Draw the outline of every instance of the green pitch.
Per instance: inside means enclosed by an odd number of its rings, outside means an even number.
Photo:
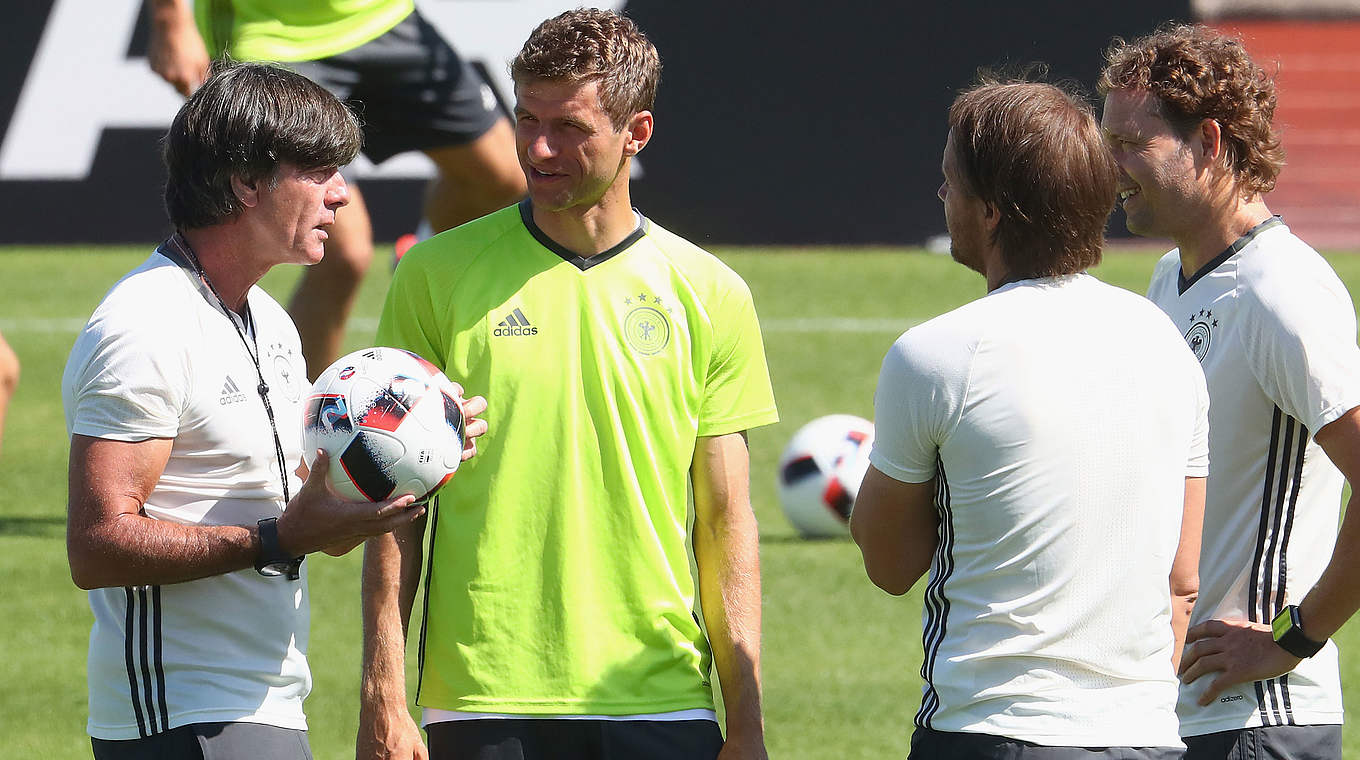
[[[848,540],[804,541],[798,539],[775,503],[774,464],[783,445],[797,427],[816,416],[840,411],[872,418],[872,397],[881,356],[897,335],[912,325],[983,294],[983,280],[944,257],[899,250],[743,250],[718,251],[750,284],[760,313],[782,424],[752,431],[752,492],[761,527],[764,577],[764,686],[770,756],[783,759],[904,757],[920,692],[920,586],[903,598],[892,598],[872,586],[863,574],[857,549]],[[150,248],[0,249],[0,328],[23,362],[21,383],[8,415],[0,461],[0,575],[6,587],[0,598],[0,739],[8,757],[88,758],[85,718],[85,649],[90,619],[84,593],[70,584],[64,545],[66,443],[60,397],[60,374],[76,331],[114,279],[143,259]],[[316,688],[307,703],[313,749],[319,759],[352,757],[360,660],[358,579],[359,551],[337,560],[318,554],[309,559],[313,593],[312,662]],[[367,282],[349,333],[351,348],[369,346],[389,274],[379,263]],[[1112,257],[1096,275],[1141,293],[1157,255],[1126,252]],[[1360,627],[1352,623],[1339,635],[1347,693],[1360,693]],[[1360,257],[1329,257],[1354,294],[1360,294]],[[297,271],[279,270],[263,284],[284,301]],[[1360,753],[1360,730],[1348,709],[1346,754]]]

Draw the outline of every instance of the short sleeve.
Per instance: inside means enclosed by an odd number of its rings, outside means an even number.
[[[1301,421],[1313,433],[1360,404],[1360,350],[1356,343],[1356,322],[1353,304],[1343,285],[1328,266],[1320,259],[1298,261],[1299,267],[1285,277],[1278,272],[1259,279],[1272,285],[1267,292],[1259,287],[1244,287],[1241,303],[1245,321],[1242,333],[1246,357],[1265,394],[1285,413]]]
[[[883,361],[875,394],[875,438],[870,457],[871,464],[882,473],[896,480],[911,483],[925,483],[935,476],[939,451],[956,428],[961,415],[967,390],[973,343],[958,335],[940,340],[942,331],[928,323],[905,333],[895,342]]]
[[[697,435],[712,436],[741,431],[777,422],[778,418],[759,324],[749,289],[736,275],[719,299],[709,305],[714,332],[714,339],[699,416]]]
[[[423,251],[419,244],[406,254],[394,273],[379,322],[375,340],[378,345],[408,350],[447,370],[446,339],[441,333],[434,305]]]
[[[154,438],[172,438],[178,435],[181,416],[188,400],[192,379],[186,349],[173,335],[143,325],[121,330],[100,321],[89,325],[79,337],[72,351],[63,384],[69,431],[74,434],[123,441],[138,441]]]
[[[1187,372],[1195,401],[1195,420],[1187,464],[1186,477],[1207,477],[1210,469],[1209,446],[1209,410],[1211,401],[1207,388],[1206,379],[1201,366],[1188,349],[1184,353],[1188,368]]]

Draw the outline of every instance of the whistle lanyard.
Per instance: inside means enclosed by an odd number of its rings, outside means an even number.
[[[160,248],[163,254],[175,254],[172,259],[179,258],[176,263],[191,270],[203,282],[214,297],[223,314],[232,325],[255,368],[258,380],[257,391],[263,404],[270,426],[282,484],[285,509],[291,498],[285,458],[273,410],[268,394],[269,388],[264,378],[258,356],[259,352],[254,319],[247,300],[244,318],[245,328],[234,316],[206,274],[196,254],[180,234],[176,233]]]

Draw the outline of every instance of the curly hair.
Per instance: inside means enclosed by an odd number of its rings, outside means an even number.
[[[614,128],[621,131],[635,113],[652,109],[660,79],[661,63],[657,50],[631,19],[612,11],[590,8],[577,8],[542,22],[532,33],[510,65],[511,78],[517,85],[533,79],[560,80],[575,83],[598,79],[600,101]]]
[[[1224,159],[1244,196],[1272,191],[1285,160],[1285,153],[1272,122],[1277,99],[1273,78],[1251,60],[1240,40],[1199,25],[1168,25],[1130,43],[1116,37],[1106,53],[1106,65],[1097,84],[1102,96],[1116,90],[1144,90],[1158,97],[1164,119],[1186,140],[1206,118],[1217,122],[1223,137]]]
[[[1003,82],[984,74],[979,84],[958,95],[947,114],[965,191],[994,207],[1001,214],[994,235],[1010,275],[1028,278],[1074,274],[1100,263],[1105,224],[1115,204],[1118,170],[1090,106],[1068,86],[1026,81]]]

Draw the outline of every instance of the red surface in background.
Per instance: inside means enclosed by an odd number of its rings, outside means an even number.
[[[1318,249],[1360,249],[1360,20],[1296,21],[1274,20],[1218,21],[1212,26],[1241,36],[1254,60],[1275,75],[1278,94],[1275,122],[1287,153],[1287,163],[1280,176],[1275,191],[1265,198],[1272,211],[1281,215],[1294,232]]]

